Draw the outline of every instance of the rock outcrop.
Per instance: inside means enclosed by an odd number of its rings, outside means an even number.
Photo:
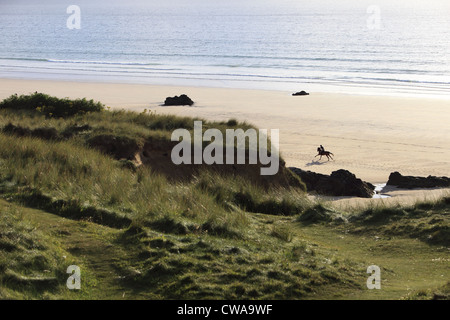
[[[168,97],[165,99],[164,106],[180,106],[187,105],[192,106],[194,103],[187,95],[183,94],[182,95],[173,97]]]
[[[334,171],[330,176],[300,169],[293,167],[288,168],[298,175],[305,184],[309,192],[314,191],[319,194],[331,196],[354,196],[358,197],[371,198],[374,193],[375,186],[358,178],[350,172],[342,169]]]
[[[300,91],[300,92],[293,93],[292,96],[303,96],[308,95],[310,94],[304,91]]]
[[[416,188],[434,188],[439,187],[441,188],[450,187],[450,178],[444,176],[442,177],[431,176],[426,177],[408,176],[404,176],[397,172],[392,172],[389,177],[387,184],[401,188],[411,189]]]

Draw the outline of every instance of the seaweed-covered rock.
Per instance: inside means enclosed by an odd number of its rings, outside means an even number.
[[[306,185],[308,191],[314,191],[320,194],[332,196],[354,196],[358,197],[371,198],[374,192],[375,186],[358,178],[350,172],[342,169],[335,171],[330,175],[326,175],[291,167],[290,170],[297,174]]]
[[[293,93],[292,96],[303,96],[308,95],[310,94],[304,91],[300,91],[300,92]]]
[[[165,99],[164,106],[180,106],[187,105],[192,106],[194,103],[187,95],[183,94],[182,95],[173,97],[168,97]]]
[[[450,178],[444,176],[442,177],[431,176],[426,177],[408,176],[404,176],[397,172],[392,172],[389,177],[387,184],[401,188],[411,189],[416,188],[429,188],[442,187],[440,188],[450,187]]]

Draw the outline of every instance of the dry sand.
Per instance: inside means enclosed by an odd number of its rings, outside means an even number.
[[[450,174],[450,100],[426,98],[414,98],[323,93],[312,92],[309,96],[291,96],[292,92],[194,87],[179,87],[148,85],[32,80],[20,80],[0,79],[0,100],[14,93],[27,94],[36,91],[43,92],[60,97],[80,98],[85,97],[100,101],[112,108],[121,108],[138,111],[145,109],[152,110],[159,114],[168,113],[186,116],[197,116],[210,120],[227,120],[231,118],[247,121],[262,129],[280,129],[280,149],[287,165],[326,174],[338,169],[347,169],[363,180],[373,183],[385,183],[391,171],[398,171],[405,175],[427,176],[432,175],[441,176]],[[184,93],[191,97],[195,102],[194,107],[166,107],[160,106],[167,96],[179,95]],[[314,158],[317,146],[321,144],[333,153],[336,161]]]

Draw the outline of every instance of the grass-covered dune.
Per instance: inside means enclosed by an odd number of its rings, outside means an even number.
[[[13,96],[0,103],[0,298],[25,299],[208,299],[303,299],[326,298],[448,298],[449,198],[408,208],[372,208],[362,212],[338,212],[328,203],[313,203],[307,196],[303,183],[285,168],[282,160],[279,175],[265,180],[259,176],[260,164],[210,167],[203,165],[184,168],[170,165],[171,132],[178,127],[193,131],[194,119],[143,112],[110,111],[100,103],[84,99],[77,100],[61,99],[38,93],[25,96]],[[383,273],[383,290],[376,292],[366,289],[366,268],[372,264],[379,264]],[[69,290],[66,286],[68,265],[78,265],[82,271],[82,290]],[[252,128],[233,119],[227,122],[203,122],[204,129]],[[414,273],[409,262],[415,260]]]
[[[219,130],[225,138],[227,129],[246,131],[250,129],[257,132],[256,128],[246,123],[240,123],[233,119],[226,122],[211,122],[200,119],[195,119],[166,115],[158,115],[146,111],[139,113],[120,111],[105,111],[106,107],[100,103],[84,99],[72,100],[66,99],[60,99],[39,93],[35,93],[30,95],[12,96],[0,103],[0,109],[5,117],[0,124],[3,133],[18,137],[34,137],[55,142],[66,141],[86,147],[96,149],[119,160],[131,167],[144,165],[153,169],[172,181],[186,181],[206,170],[212,171],[228,176],[240,176],[261,187],[273,189],[278,186],[289,187],[305,188],[303,183],[285,167],[283,159],[281,158],[278,173],[274,175],[261,175],[260,170],[263,165],[259,162],[253,165],[249,165],[249,144],[245,145],[245,164],[227,165],[219,165],[215,164],[207,166],[194,164],[194,151],[191,156],[191,164],[175,165],[171,160],[171,151],[179,142],[170,140],[174,129],[187,129],[193,137],[194,121],[202,121],[202,132],[212,128]],[[233,145],[235,162],[238,152],[236,144]],[[203,148],[209,143],[203,141]],[[226,151],[222,150],[224,156]]]

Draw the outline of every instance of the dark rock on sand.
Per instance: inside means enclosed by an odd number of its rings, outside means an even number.
[[[450,178],[444,176],[442,177],[431,176],[426,177],[408,176],[404,176],[397,172],[392,172],[389,177],[387,184],[401,188],[411,189],[416,188],[421,188],[450,187]]]
[[[334,171],[330,176],[300,169],[291,166],[290,170],[297,174],[306,185],[308,191],[314,191],[319,194],[333,196],[352,196],[368,198],[372,198],[374,192],[375,186],[358,178],[355,175],[348,171],[343,169]]]
[[[293,93],[292,96],[303,96],[308,95],[310,94],[304,91],[300,91],[300,92]]]
[[[192,106],[194,103],[187,95],[183,94],[182,95],[173,97],[167,97],[164,103],[164,106],[178,106],[187,105]]]

